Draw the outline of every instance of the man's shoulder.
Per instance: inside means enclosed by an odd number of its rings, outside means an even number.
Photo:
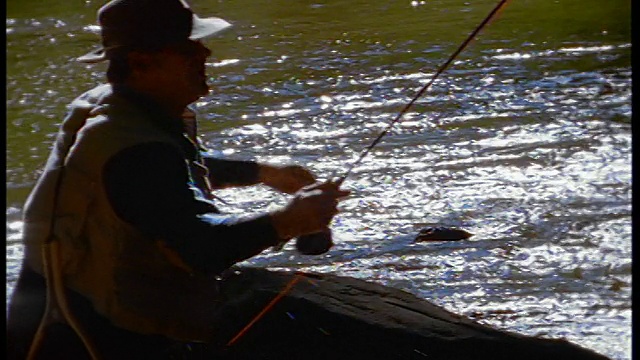
[[[113,94],[113,90],[111,84],[101,84],[85,92],[79,96],[71,102],[70,107],[75,108],[93,108],[103,103],[105,99],[109,97]]]
[[[105,84],[96,87],[82,94],[71,103],[71,112],[67,119],[72,121],[74,117],[85,119],[78,131],[75,144],[76,152],[85,157],[96,156],[100,158],[109,157],[122,150],[139,144],[150,143],[162,143],[169,146],[175,151],[180,149],[179,139],[158,126],[147,112],[124,96],[110,84]]]

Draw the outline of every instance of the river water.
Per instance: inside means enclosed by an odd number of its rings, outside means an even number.
[[[343,184],[353,192],[332,224],[336,246],[323,256],[301,256],[288,244],[282,252],[267,251],[247,263],[258,266],[326,272],[362,278],[399,288],[486,324],[524,334],[564,338],[617,359],[631,359],[631,79],[630,0],[520,0],[511,2],[454,63],[388,136],[382,141]],[[204,15],[218,15],[234,23],[234,30],[207,42],[214,52],[208,67],[212,92],[196,104],[201,117],[202,138],[215,154],[228,158],[302,164],[324,179],[340,174],[388,123],[496,4],[491,1],[434,0],[430,1],[207,1],[193,0],[193,8]],[[84,65],[72,61],[98,43],[95,26],[96,1],[71,2],[15,1],[7,3],[7,300],[13,289],[22,256],[20,215],[24,201],[44,163],[66,106],[73,98],[104,79],[104,65]],[[217,193],[230,204],[220,206],[227,212],[260,211],[283,204],[288,197],[259,186]],[[413,243],[416,233],[425,226],[458,226],[474,234],[467,242]]]

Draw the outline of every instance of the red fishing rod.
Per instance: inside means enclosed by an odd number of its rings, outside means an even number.
[[[496,15],[506,4],[509,0],[501,0],[486,17],[468,36],[461,44],[438,69],[431,78],[401,110],[393,120],[374,140],[371,144],[362,151],[360,155],[347,169],[344,175],[338,178],[336,182],[339,188],[353,170],[369,153],[393,127],[393,126],[399,122],[406,113],[414,104],[431,86],[438,77],[450,66],[453,61],[468,45],[476,36]],[[307,247],[318,253],[326,252],[332,246],[331,234],[328,230],[321,233],[308,235],[297,239],[296,247],[300,250]],[[237,342],[247,331],[285,295],[293,288],[293,286],[305,275],[299,271],[286,285],[280,293],[234,337],[226,345],[230,346]],[[313,254],[313,252],[305,252],[308,254]]]

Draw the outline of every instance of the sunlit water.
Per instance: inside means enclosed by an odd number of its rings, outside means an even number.
[[[453,65],[343,184],[352,191],[332,225],[335,247],[322,257],[300,256],[289,243],[283,252],[267,251],[248,263],[252,265],[334,273],[375,281],[408,291],[453,311],[497,327],[525,334],[564,338],[617,359],[631,359],[631,72],[629,35],[608,36],[606,28],[558,40],[541,35],[517,20],[531,13],[532,3],[512,4]],[[395,19],[400,12],[406,20],[404,32],[363,19],[361,29],[348,17],[329,17],[342,8],[339,1],[302,7],[297,15],[283,5],[267,20],[255,13],[244,14],[242,6],[224,5],[220,13],[237,22],[235,32],[213,43],[215,57],[208,65],[213,93],[196,104],[202,116],[203,139],[215,154],[230,158],[304,164],[322,178],[338,176],[387,125],[493,5],[488,1],[477,7],[449,2],[407,2],[399,9],[355,3],[350,10]],[[11,294],[23,254],[20,242],[22,204],[44,161],[67,102],[102,79],[104,67],[79,65],[69,61],[96,43],[92,30],[94,5],[89,2],[78,17],[7,18],[8,53],[7,242],[7,300]],[[226,212],[262,211],[284,204],[288,197],[260,186],[217,193],[231,205],[219,204]],[[461,227],[476,235],[464,242],[413,243],[414,236],[421,228],[440,225]],[[421,25],[415,16],[425,16],[432,21],[427,38],[414,34]],[[318,12],[332,21],[314,22],[312,15]]]

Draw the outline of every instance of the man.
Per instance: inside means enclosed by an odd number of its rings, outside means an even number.
[[[182,0],[113,0],[99,10],[98,17],[102,30],[102,48],[78,59],[87,62],[109,61],[108,83],[87,92],[74,101],[61,129],[45,169],[25,205],[24,220],[25,263],[11,303],[8,325],[9,358],[24,358],[44,309],[44,274],[50,265],[43,261],[42,245],[53,239],[60,245],[60,258],[47,260],[58,264],[71,307],[85,327],[102,335],[97,341],[97,351],[107,358],[154,358],[166,355],[166,348],[174,341],[216,342],[216,307],[220,292],[217,276],[237,262],[250,258],[268,248],[301,235],[317,233],[327,228],[336,211],[337,202],[349,192],[339,190],[337,182],[315,183],[312,174],[299,166],[273,166],[251,162],[217,160],[203,155],[197,139],[194,113],[186,106],[208,93],[204,63],[211,52],[199,41],[229,27],[230,23],[218,18],[198,18]],[[295,196],[281,209],[269,213],[232,216],[219,213],[214,204],[213,188],[248,185],[262,183]],[[78,356],[61,339],[77,342],[69,327],[54,325],[46,333],[38,356],[68,358]],[[146,353],[135,355],[138,348],[144,348]],[[159,353],[148,353],[154,347]]]

